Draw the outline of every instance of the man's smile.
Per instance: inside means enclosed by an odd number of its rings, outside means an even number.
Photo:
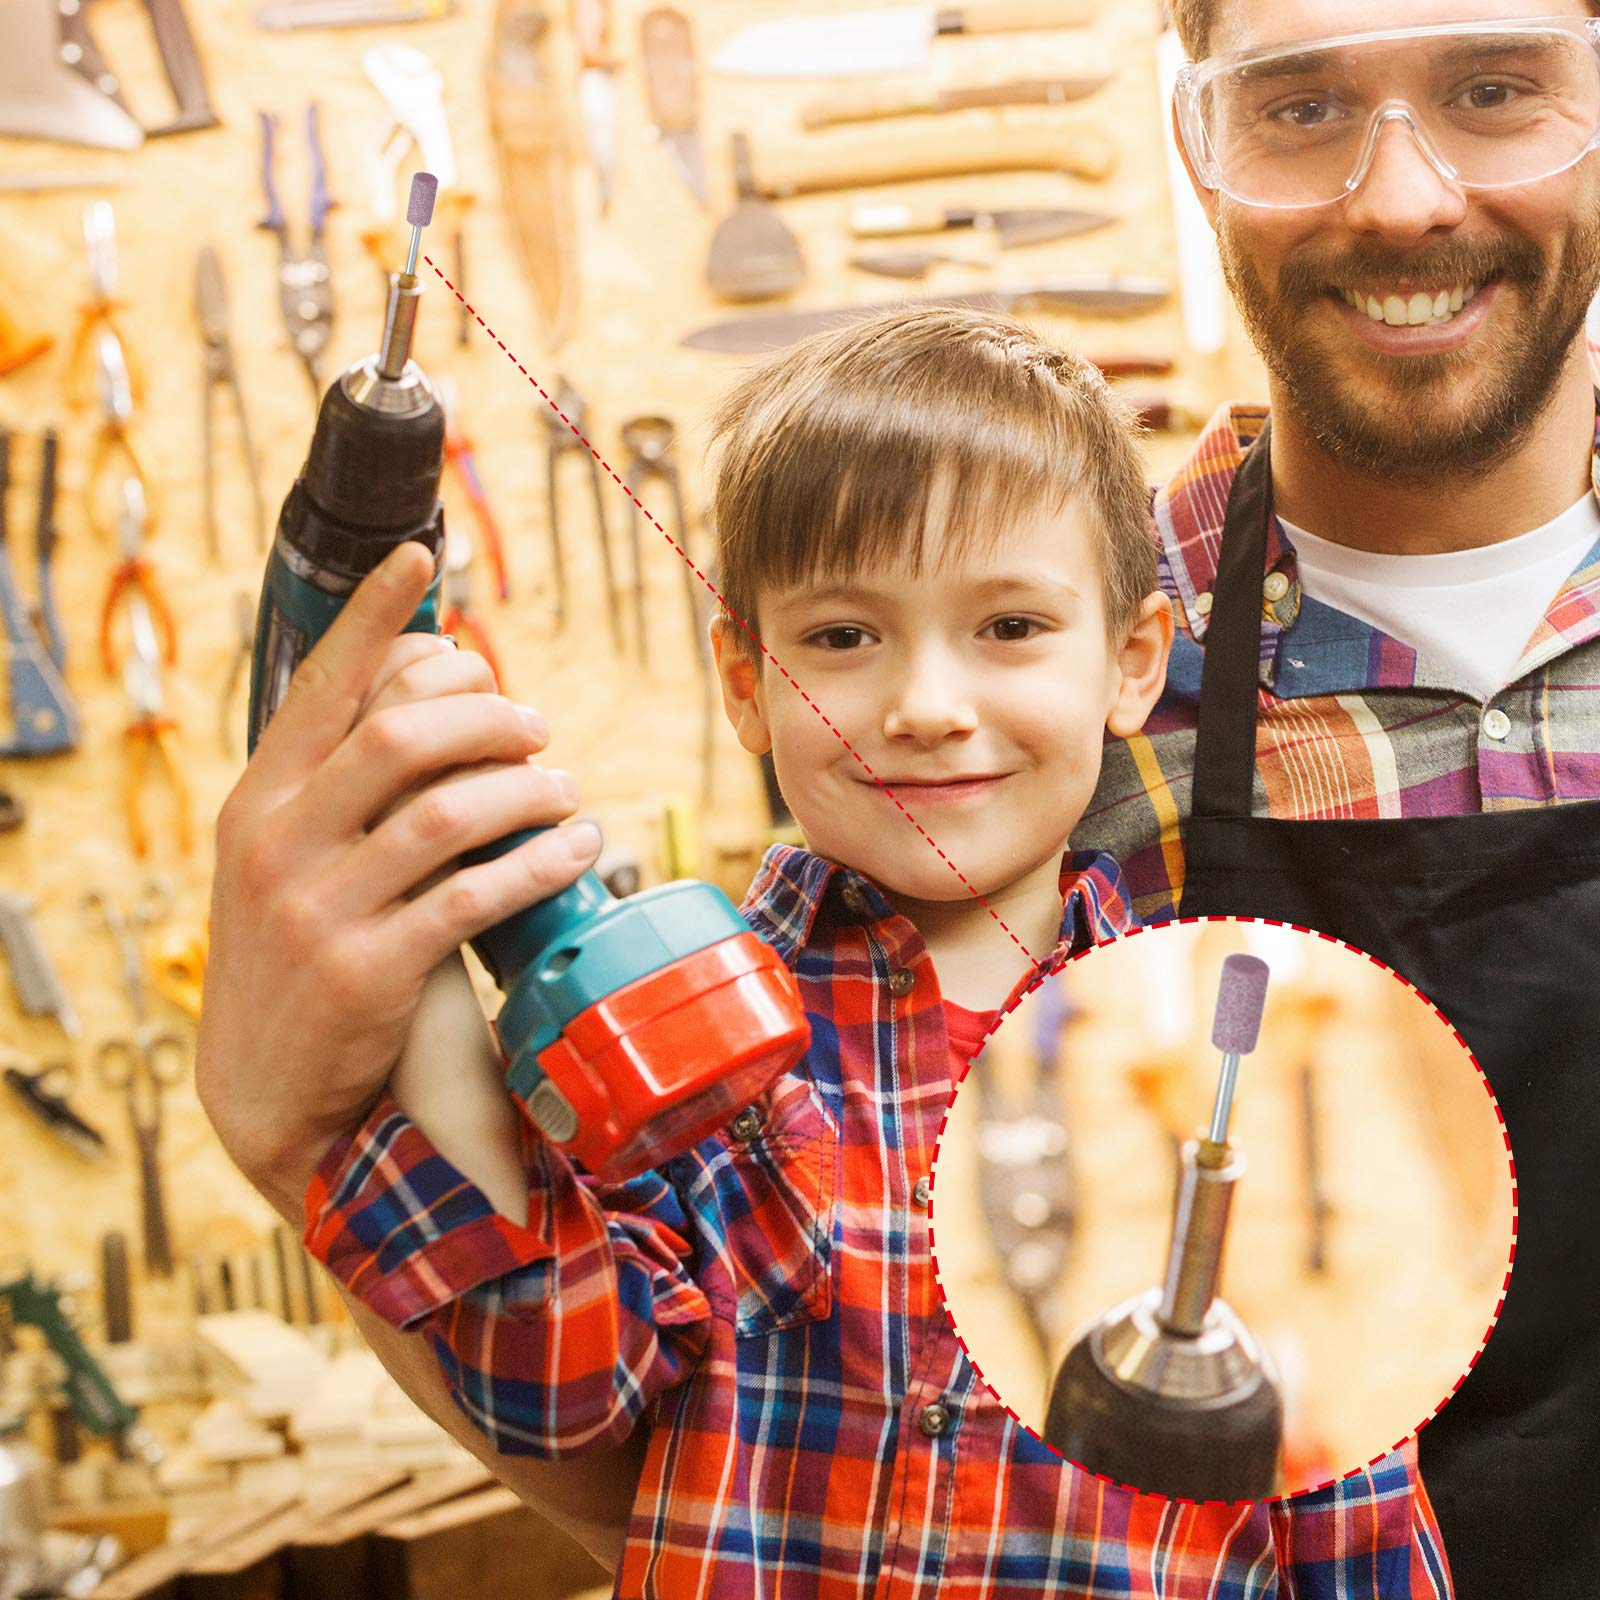
[[[1390,356],[1416,356],[1446,353],[1465,344],[1484,324],[1499,282],[1414,286],[1401,280],[1389,284],[1330,288],[1326,296],[1355,337],[1374,350]]]

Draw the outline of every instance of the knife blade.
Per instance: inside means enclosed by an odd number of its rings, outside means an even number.
[[[609,0],[573,0],[573,27],[579,55],[578,103],[585,145],[599,181],[601,215],[606,215],[614,191],[617,165],[617,112],[613,71],[616,63],[609,46],[610,18]]]
[[[870,317],[886,311],[931,306],[959,307],[1010,312],[1056,309],[1096,315],[1113,315],[1145,311],[1165,301],[1172,290],[1165,281],[1153,278],[1103,274],[1047,280],[1011,287],[845,307],[766,313],[720,320],[695,329],[679,341],[686,347],[735,354],[756,354],[785,347],[812,333]]]
[[[994,210],[971,207],[945,207],[905,204],[871,203],[855,206],[850,215],[850,230],[856,238],[897,237],[910,234],[968,229],[994,233],[1002,249],[1050,241],[1091,231],[1121,220],[1109,212],[1067,208],[1021,208]]]
[[[939,114],[970,108],[1038,104],[1061,104],[1089,96],[1110,81],[1109,73],[1071,78],[1014,80],[998,83],[941,88],[928,83],[907,88],[873,85],[844,91],[804,106],[799,116],[803,127],[812,130],[833,125],[907,115]]]
[[[703,208],[710,204],[699,126],[698,90],[692,34],[688,17],[671,7],[663,6],[649,10],[641,20],[641,52],[647,97],[652,123],[689,189]]]
[[[913,70],[926,64],[934,37],[957,34],[992,33],[1082,25],[1094,19],[1096,0],[1037,0],[1020,5],[1011,0],[972,0],[965,6],[942,8],[924,6],[865,11],[818,17],[782,19],[752,24],[726,40],[711,57],[711,69],[729,75],[789,78],[819,76],[854,77]]]

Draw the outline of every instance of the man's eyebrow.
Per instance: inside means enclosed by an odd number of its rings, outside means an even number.
[[[1255,63],[1248,63],[1235,68],[1228,76],[1241,84],[1250,85],[1303,75],[1325,58],[1326,52],[1321,50],[1310,50]]]
[[[1534,39],[1518,31],[1500,34],[1474,35],[1458,44],[1447,44],[1432,57],[1436,63],[1448,65],[1477,60],[1486,55],[1528,54],[1550,48],[1548,39]],[[1326,65],[1330,52],[1327,46],[1240,65],[1230,75],[1237,82],[1248,85],[1304,75],[1319,64]]]

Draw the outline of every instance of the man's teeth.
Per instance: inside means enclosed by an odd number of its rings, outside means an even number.
[[[1380,297],[1349,289],[1340,291],[1342,297],[1353,309],[1390,326],[1438,325],[1451,320],[1478,292],[1478,284],[1459,284],[1449,289],[1441,289],[1431,294],[1419,291],[1407,297],[1397,294]]]

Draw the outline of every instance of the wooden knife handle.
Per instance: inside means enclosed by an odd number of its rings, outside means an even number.
[[[947,209],[936,204],[872,203],[855,206],[850,213],[850,230],[855,238],[883,238],[915,233],[942,231],[949,225]]]
[[[840,92],[811,102],[802,108],[799,119],[804,128],[815,129],[836,124],[931,112],[938,110],[940,95],[932,85],[876,86],[869,85]]]
[[[856,137],[777,144],[752,152],[753,183],[756,193],[771,198],[921,178],[1013,170],[1057,170],[1092,179],[1106,178],[1116,163],[1116,148],[1110,139],[1096,130],[1055,125],[1020,128],[997,128],[974,132],[960,128],[938,128],[911,132],[892,129],[874,133],[870,141]]]
[[[663,5],[647,12],[641,20],[641,50],[648,103],[655,126],[664,133],[683,132],[695,129],[699,117],[695,61],[689,20],[682,12]]]
[[[971,0],[965,5],[939,9],[936,13],[936,31],[940,33],[994,33],[1087,25],[1094,21],[1098,13],[1098,0]]]

